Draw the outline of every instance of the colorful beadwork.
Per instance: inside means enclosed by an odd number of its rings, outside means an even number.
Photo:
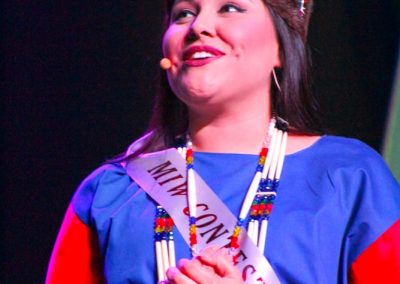
[[[259,156],[259,160],[258,165],[256,171],[262,172],[266,159],[266,157],[268,153],[268,149],[267,147],[263,147],[261,151]]]
[[[234,250],[238,249],[243,226],[248,219],[248,235],[262,253],[264,252],[267,229],[267,221],[271,213],[276,195],[284,158],[286,146],[288,124],[283,120],[275,117],[271,122],[267,136],[259,155],[256,171],[243,203],[237,222],[233,230],[230,243],[230,248]],[[173,220],[161,206],[157,206],[154,230],[155,245],[157,261],[157,272],[160,283],[166,280],[166,272],[169,266],[175,266],[175,253],[173,237]],[[188,204],[189,226],[189,243],[193,255],[197,255],[197,246],[196,205],[196,183],[194,173],[194,160],[191,140],[187,135],[186,146],[181,145],[177,150],[186,161],[187,171]],[[271,153],[267,147],[271,143]],[[303,4],[308,2],[302,1]]]
[[[250,213],[250,220],[257,220],[261,221],[264,220],[268,220],[272,210],[277,190],[279,184],[279,180],[273,180],[267,179],[269,180],[261,180],[259,188],[257,194],[253,202]]]
[[[259,154],[258,164],[256,168],[256,174],[262,174],[268,153],[268,149],[266,145],[269,140],[270,136],[267,136],[266,140]],[[244,219],[239,219],[234,229],[231,238],[230,246],[233,250],[239,248],[239,238],[244,221]],[[189,219],[189,235],[190,245],[193,251],[195,251],[195,246],[197,245],[196,222],[196,218],[192,216]],[[194,161],[193,156],[192,143],[189,136],[187,138],[186,155],[185,159],[187,164],[187,170],[193,169],[193,165]],[[250,210],[250,214],[252,218],[259,218],[260,215],[265,214],[265,208],[260,212],[260,201],[261,199],[256,196],[253,202],[252,206]],[[272,124],[275,125],[275,121],[272,122]]]
[[[156,214],[154,228],[154,240],[156,255],[157,269],[158,281],[161,282],[166,280],[166,273],[167,269],[171,266],[175,266],[175,254],[173,233],[173,229],[174,223],[172,219],[163,207],[157,205]]]
[[[197,228],[195,222],[194,220],[194,222],[190,224],[189,231],[190,246],[192,247],[196,245],[197,245]]]
[[[233,249],[235,249],[239,248],[239,243],[238,243],[240,232],[241,234],[241,225],[237,224],[234,228],[233,233],[231,237],[230,247]]]
[[[189,219],[189,241],[192,252],[196,252],[197,238],[197,237],[196,216],[190,216]],[[186,153],[186,161],[187,171],[193,170],[193,164],[194,160],[193,156],[192,143],[189,138],[188,140],[187,138]],[[188,213],[192,214],[192,211]]]
[[[157,206],[156,213],[154,232],[155,232],[155,241],[168,240],[173,240],[173,220],[165,210],[165,209],[160,206]]]
[[[191,147],[188,147],[186,153],[186,159],[187,169],[193,168],[193,151]]]

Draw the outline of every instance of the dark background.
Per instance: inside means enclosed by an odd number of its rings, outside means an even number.
[[[42,283],[53,244],[65,210],[76,187],[83,178],[105,160],[121,152],[145,129],[153,96],[157,84],[162,1],[22,1],[2,1],[1,14],[1,131],[1,240],[1,283]],[[399,39],[399,4],[397,0],[387,1],[370,0],[334,1],[324,0],[317,3],[310,30],[310,44],[314,53],[315,89],[321,104],[325,125],[337,134],[359,138],[380,151],[383,134],[388,100],[392,89]]]

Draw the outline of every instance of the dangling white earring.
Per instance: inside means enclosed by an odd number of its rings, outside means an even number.
[[[273,76],[275,83],[276,86],[279,91],[280,92],[281,92],[281,88],[277,78],[277,76],[275,72],[275,68],[273,68],[272,71]]]

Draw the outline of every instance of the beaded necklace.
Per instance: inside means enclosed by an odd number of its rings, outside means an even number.
[[[230,248],[233,251],[239,248],[239,236],[249,214],[248,222],[247,233],[262,254],[264,252],[268,221],[274,202],[276,196],[284,160],[287,141],[287,130],[288,126],[286,122],[279,118],[272,118],[269,129],[260,152],[255,174],[249,187],[244,200],[235,226],[231,237]],[[175,257],[173,236],[172,232],[173,222],[165,210],[161,206],[157,206],[155,225],[155,243],[157,262],[158,280],[162,281],[166,280],[165,273],[169,267],[175,266]],[[187,172],[187,189],[189,213],[189,243],[193,257],[198,253],[197,247],[196,206],[196,187],[194,171],[194,161],[192,143],[188,134],[186,140],[186,145],[177,149],[181,156],[186,160]]]

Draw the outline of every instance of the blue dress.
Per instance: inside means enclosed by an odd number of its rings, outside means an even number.
[[[286,156],[277,198],[270,219],[266,243],[265,254],[282,283],[348,283],[350,268],[357,259],[400,219],[400,187],[379,155],[373,150],[361,142],[353,139],[330,136],[323,136],[311,146],[298,152]],[[104,259],[104,275],[108,283],[156,283],[156,267],[153,240],[154,217],[156,205],[152,199],[132,181],[123,167],[117,164],[108,164],[96,170],[80,186],[72,200],[72,208],[81,221],[97,233],[101,252]],[[254,174],[258,159],[258,155],[238,154],[204,153],[194,153],[196,170],[207,184],[237,217],[245,194]],[[177,259],[190,257],[190,251],[179,232],[174,230]]]

